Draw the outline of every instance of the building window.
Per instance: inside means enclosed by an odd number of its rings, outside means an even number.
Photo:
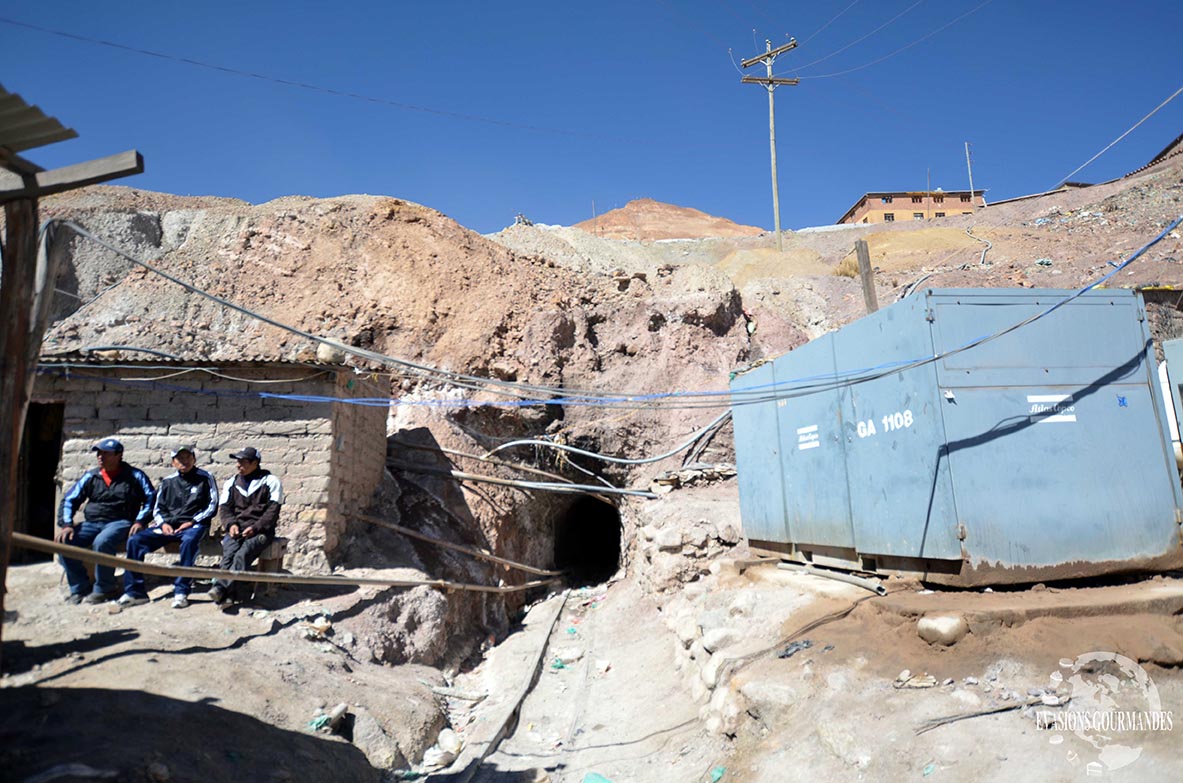
[[[918,196],[915,196],[911,197],[911,202],[915,204],[923,203],[922,202],[922,197]]]
[[[969,203],[971,201],[971,197],[968,195],[962,195],[960,198],[961,202],[965,203]]]
[[[913,212],[913,220],[919,221],[924,219],[924,213],[920,212]]]
[[[892,203],[893,197],[889,195],[881,197],[881,203],[887,204]]]
[[[965,211],[960,214],[967,215],[972,214],[972,213],[968,211]]]
[[[945,217],[947,213],[942,212],[936,212],[934,216],[938,218]]]
[[[884,213],[884,222],[894,222],[895,218],[894,213]]]
[[[943,203],[945,197],[941,196],[934,196],[932,200],[936,203]]]
[[[861,222],[864,223],[869,223],[869,217],[864,217]]]

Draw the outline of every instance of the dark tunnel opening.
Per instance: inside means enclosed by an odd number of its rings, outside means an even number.
[[[619,568],[621,556],[622,524],[617,508],[596,498],[584,497],[576,501],[554,520],[554,559],[556,568],[567,572],[568,582],[575,586],[598,584],[610,578]]]

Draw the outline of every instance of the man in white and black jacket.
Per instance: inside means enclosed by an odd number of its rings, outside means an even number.
[[[274,538],[276,526],[283,499],[283,492],[280,480],[268,471],[260,468],[261,455],[254,447],[246,447],[231,455],[237,462],[237,476],[228,479],[222,487],[219,516],[226,533],[222,541],[223,555],[220,567],[224,570],[246,571]],[[235,589],[236,582],[228,580],[217,580],[209,595],[215,603],[226,604],[236,600]]]
[[[147,554],[173,542],[180,543],[180,566],[193,567],[199,554],[201,541],[207,534],[218,505],[218,490],[212,475],[196,466],[196,456],[193,447],[183,446],[172,451],[172,464],[176,471],[163,479],[157,491],[151,526],[144,530],[139,523],[132,526],[127,546],[128,557],[142,562]],[[124,592],[117,602],[124,606],[133,606],[148,602],[143,574],[126,569],[124,577]],[[174,583],[172,609],[187,608],[192,578],[178,577]]]

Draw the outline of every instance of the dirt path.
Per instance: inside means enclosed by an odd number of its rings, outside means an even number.
[[[548,779],[557,783],[580,782],[592,771],[612,781],[637,780],[665,783],[705,780],[710,768],[723,756],[722,742],[706,738],[698,718],[698,709],[671,663],[672,638],[657,608],[632,582],[621,582],[608,587],[587,588],[573,593],[555,628],[539,680],[523,704],[515,729],[472,780],[483,783],[506,780],[505,773],[533,771],[548,778],[525,776],[523,780]],[[498,676],[494,673],[477,672],[478,676]]]

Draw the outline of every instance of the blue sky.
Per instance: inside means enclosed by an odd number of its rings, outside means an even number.
[[[426,204],[481,232],[498,230],[521,212],[538,222],[572,224],[641,196],[693,207],[747,224],[772,226],[766,96],[761,86],[741,85],[728,48],[738,61],[794,35],[802,45],[777,61],[778,75],[811,77],[776,92],[782,224],[791,228],[832,223],[867,190],[923,189],[930,169],[933,187],[968,188],[963,143],[972,142],[975,184],[995,200],[1051,188],[1183,85],[1176,2],[913,0],[774,2],[770,0],[602,0],[597,3],[526,2],[507,3],[307,2],[101,3],[8,0],[0,17],[117,44],[374,98],[375,102],[303,89],[0,23],[0,82],[80,132],[80,138],[26,154],[47,168],[137,148],[146,159],[146,172],[122,184],[181,194],[232,196],[257,203],[285,195],[387,194]],[[1100,182],[1138,168],[1183,130],[1182,95],[1073,179]],[[962,20],[878,64],[869,65],[968,13]]]

